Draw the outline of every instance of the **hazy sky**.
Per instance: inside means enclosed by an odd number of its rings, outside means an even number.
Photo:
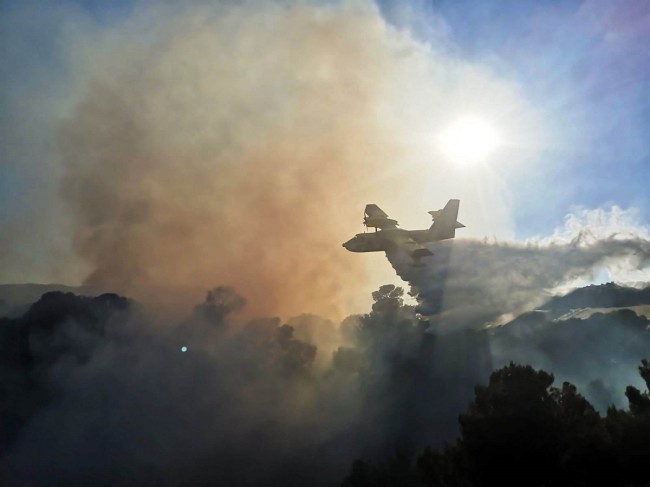
[[[650,6],[646,1],[625,1],[505,2],[497,1],[480,2],[460,1],[419,2],[417,6],[444,25],[444,37],[457,58],[487,63],[501,76],[516,83],[522,95],[539,114],[548,132],[544,149],[535,164],[521,161],[526,170],[507,186],[514,193],[516,232],[519,236],[548,232],[573,206],[600,207],[614,204],[641,209],[645,219],[649,218],[647,185],[650,156],[648,139],[644,136],[650,122],[650,53],[646,47],[650,39]]]
[[[99,100],[96,87],[103,82],[128,104],[127,122],[137,118],[139,102],[147,101],[147,75],[162,95],[197,90],[189,111],[183,94],[160,110],[164,117],[178,113],[177,123],[193,128],[204,119],[196,114],[205,90],[205,107],[223,97],[236,120],[252,116],[257,126],[240,128],[259,140],[284,138],[287,148],[267,148],[279,173],[294,133],[302,155],[287,163],[286,171],[302,182],[319,171],[300,170],[301,160],[327,147],[327,134],[310,125],[324,124],[337,140],[327,157],[339,159],[326,182],[307,181],[305,193],[292,201],[314,201],[335,212],[322,218],[313,202],[308,212],[288,219],[293,229],[312,215],[326,226],[341,225],[319,240],[318,230],[307,225],[311,241],[297,230],[293,242],[314,247],[321,241],[337,256],[342,242],[361,229],[360,218],[364,203],[376,202],[407,228],[428,226],[426,210],[442,207],[449,198],[460,198],[464,236],[522,240],[548,236],[563,226],[566,216],[587,209],[609,210],[614,204],[630,212],[641,226],[650,223],[648,184],[650,174],[650,3],[643,1],[450,1],[425,2],[277,2],[246,2],[232,10],[208,2],[161,5],[156,2],[51,1],[47,2],[4,1],[0,5],[0,229],[0,282],[81,282],[91,273],[100,274],[132,246],[127,245],[114,255],[87,250],[98,241],[95,215],[88,215],[88,196],[70,190],[71,177],[84,171],[85,160],[113,149],[134,158],[120,139],[108,146],[95,140],[103,124],[85,122]],[[497,135],[496,147],[472,163],[460,163],[439,147],[440,134],[467,115],[479,119]],[[201,68],[202,48],[215,41],[233,56],[206,57],[206,66],[232,65],[254,78],[240,85]],[[167,145],[161,158],[186,155],[196,171],[210,158],[196,141],[178,140]],[[364,263],[371,288],[393,274],[392,269],[372,270],[383,265],[383,256],[368,256]],[[152,128],[132,122],[146,137],[168,142],[167,131],[143,103]],[[322,26],[337,34],[307,52],[298,52],[296,46],[310,45],[311,31]],[[114,192],[124,174],[109,174],[99,168],[83,184],[113,178],[103,189]],[[121,212],[133,212],[133,193],[146,190],[132,185],[127,197],[120,193]],[[203,216],[199,210],[186,218],[218,225],[216,213]],[[169,210],[147,192],[152,214]],[[171,174],[167,168],[156,184],[165,190]],[[348,256],[336,264],[345,267],[366,257]],[[291,255],[291,241],[277,240],[285,255]],[[222,83],[217,95],[200,83]],[[251,141],[232,145],[250,155]],[[175,63],[179,66],[171,79],[164,70]],[[197,209],[199,200],[173,209]],[[219,204],[233,205],[234,191]],[[120,286],[126,276],[103,282]],[[289,202],[284,200],[273,209],[281,212]],[[481,135],[467,134],[468,145]],[[282,119],[257,122],[266,115]],[[323,288],[341,285],[324,280]],[[222,133],[214,140],[230,140]]]

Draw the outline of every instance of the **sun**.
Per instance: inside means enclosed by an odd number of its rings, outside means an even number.
[[[480,162],[484,162],[488,157],[500,144],[499,136],[495,128],[488,122],[482,119],[472,116],[465,116],[456,121],[440,134],[438,142],[441,149],[445,156],[457,163],[466,164],[474,164]]]

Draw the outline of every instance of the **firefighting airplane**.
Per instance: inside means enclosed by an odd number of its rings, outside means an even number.
[[[363,224],[368,228],[373,227],[376,231],[357,234],[357,235],[341,245],[351,252],[365,252],[390,251],[399,248],[405,249],[412,259],[411,265],[417,267],[423,266],[421,259],[434,254],[422,244],[454,238],[456,229],[466,227],[457,221],[460,200],[456,199],[450,199],[443,209],[428,212],[432,217],[433,223],[428,230],[406,230],[399,228],[396,220],[388,218],[388,215],[375,204],[366,205]]]

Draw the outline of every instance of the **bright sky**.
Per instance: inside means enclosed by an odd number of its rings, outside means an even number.
[[[478,65],[515,92],[535,122],[529,126],[507,116],[509,107],[499,107],[499,113],[491,113],[487,99],[483,107],[459,106],[457,113],[449,113],[447,143],[439,144],[444,127],[431,131],[431,157],[444,158],[448,165],[437,181],[436,198],[423,193],[416,214],[407,214],[408,207],[396,201],[390,214],[408,227],[428,225],[425,209],[434,209],[450,198],[462,198],[461,210],[475,209],[458,218],[468,225],[466,236],[490,236],[490,219],[500,216],[478,211],[483,202],[502,198],[509,206],[508,226],[494,231],[495,236],[522,239],[550,235],[575,208],[633,208],[643,224],[650,223],[650,71],[650,3],[642,1],[481,1],[443,0],[434,2],[380,2],[381,13],[389,23],[462,64]],[[65,210],[59,202],[59,167],[42,156],[51,150],[58,120],[64,117],[78,94],[77,79],[70,74],[69,58],[61,54],[68,39],[87,35],[94,41],[103,29],[125,21],[133,10],[132,2],[70,1],[47,7],[41,2],[14,1],[0,3],[2,85],[0,91],[0,225],[5,235],[0,237],[0,250],[21,266],[0,268],[0,281],[42,280],[75,275],[75,271],[51,269],[40,274],[39,263],[59,259],[61,268],[69,269],[72,258],[66,229],[55,233],[50,225],[66,225]],[[459,145],[469,121],[468,139],[487,147],[483,152],[459,155],[473,163],[454,165],[454,144]],[[39,225],[25,225],[25,221],[39,221]],[[17,269],[24,269],[24,277],[19,276]],[[517,152],[506,152],[515,144]]]
[[[516,83],[522,95],[539,113],[549,132],[538,161],[506,182],[515,206],[515,234],[520,237],[549,233],[574,206],[593,208],[616,205],[639,208],[646,223],[650,218],[650,139],[646,135],[650,128],[650,27],[650,3],[642,1],[574,1],[552,2],[526,0],[481,2],[457,0],[418,2],[420,35],[439,38],[440,24],[444,25],[444,40],[459,58],[487,63],[501,76]],[[385,11],[397,11],[386,4]],[[427,29],[428,25],[436,25],[435,31]]]

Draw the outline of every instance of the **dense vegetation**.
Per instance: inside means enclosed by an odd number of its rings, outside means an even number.
[[[548,312],[527,314],[498,329],[447,327],[425,320],[403,301],[403,289],[388,284],[374,292],[372,309],[366,314],[349,317],[338,327],[318,316],[304,315],[283,322],[278,318],[243,319],[236,315],[247,303],[231,287],[214,288],[183,322],[165,328],[147,316],[138,304],[110,293],[92,298],[54,291],[11,318],[0,318],[0,479],[7,485],[134,485],[333,486],[344,480],[344,486],[641,485],[647,482],[650,399],[634,370],[650,348],[649,320],[628,310],[554,322]],[[641,374],[647,385],[650,378],[648,362],[642,362]],[[571,380],[553,389],[553,376],[539,369],[552,371],[560,382]]]
[[[650,395],[632,386],[627,386],[626,395],[629,401],[629,412],[610,407],[602,418],[590,403],[567,381],[560,388],[552,387],[554,375],[512,363],[491,374],[488,386],[476,386],[474,400],[459,418],[461,437],[439,450],[429,447],[414,458],[408,450],[398,449],[392,459],[378,466],[360,459],[354,462],[350,473],[342,483],[343,487],[450,486],[489,486],[506,485],[529,486],[650,486]],[[650,364],[644,359],[639,368],[642,377],[650,390]]]

